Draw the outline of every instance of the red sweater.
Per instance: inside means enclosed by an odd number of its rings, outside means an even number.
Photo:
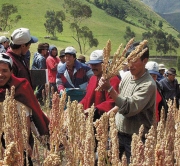
[[[95,90],[98,85],[98,80],[96,76],[92,76],[89,81],[87,88],[87,91],[85,97],[79,102],[84,105],[84,109],[90,108],[94,102],[95,107],[97,108],[100,115],[104,112],[107,112],[115,106],[115,103],[108,93],[109,92],[103,91],[95,91]],[[111,86],[118,92],[120,80],[117,76],[115,76],[111,78],[110,81]]]
[[[56,83],[56,78],[57,70],[57,66],[60,61],[61,60],[57,57],[54,57],[50,55],[49,55],[46,60],[46,64],[48,71],[48,81],[51,83]],[[56,65],[56,69],[55,67]]]

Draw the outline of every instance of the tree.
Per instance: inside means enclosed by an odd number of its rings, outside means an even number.
[[[94,39],[93,33],[87,26],[83,26],[83,21],[91,17],[92,15],[92,11],[90,7],[76,0],[72,1],[73,0],[64,0],[64,5],[67,13],[71,14],[70,15],[69,19],[66,19],[66,20],[70,25],[70,27],[73,33],[73,39],[78,43],[80,52],[82,55],[82,53],[85,54],[89,49],[93,47],[97,47],[98,45],[99,44],[97,39],[95,37]],[[87,45],[88,43],[89,47],[87,49]]]
[[[53,40],[54,39],[58,38],[56,36],[56,32],[57,32],[61,33],[63,30],[63,25],[62,21],[66,20],[65,19],[65,15],[63,11],[56,11],[58,12],[52,11],[47,11],[45,15],[46,21],[44,24],[45,27],[47,32],[52,35]]]
[[[7,3],[3,4],[2,4],[0,12],[1,17],[0,18],[0,26],[4,32],[8,26],[10,30],[11,29],[13,24],[17,23],[19,20],[20,18],[21,20],[21,15],[17,15],[15,16],[12,14],[18,13],[17,7],[12,4]]]
[[[131,38],[135,37],[135,33],[132,31],[130,30],[132,29],[128,26],[127,25],[125,33],[124,38],[126,41],[127,43]]]
[[[170,56],[172,52],[177,53],[176,49],[174,48],[179,48],[179,44],[177,40],[176,40],[174,36],[171,35],[173,34],[168,34],[167,39],[168,44],[169,42],[169,48]]]
[[[161,27],[161,30],[163,26],[163,22],[160,20],[158,25],[160,29]]]

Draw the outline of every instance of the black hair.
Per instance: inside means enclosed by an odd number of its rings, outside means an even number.
[[[132,51],[136,49],[135,48],[140,44],[140,41],[138,42],[133,43],[127,51],[126,54],[126,59]],[[143,49],[147,48],[147,49],[141,57],[140,58],[142,62],[145,58],[149,58],[149,48],[146,44]]]
[[[12,70],[11,64],[5,61],[0,60],[0,63],[4,63],[8,64],[8,66],[11,72]]]
[[[74,57],[75,58],[76,58],[76,54],[65,53],[65,55],[68,54]]]
[[[20,48],[22,44],[18,45],[20,44],[16,45],[18,44],[13,44],[11,41],[10,46],[12,49],[19,49]],[[31,39],[29,42],[25,43],[26,48],[30,43],[31,45]]]

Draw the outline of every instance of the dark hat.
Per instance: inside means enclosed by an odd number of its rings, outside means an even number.
[[[167,74],[174,75],[176,75],[176,70],[174,68],[170,68],[169,70],[168,68]]]
[[[60,52],[60,57],[65,56],[65,49],[62,49]]]
[[[39,43],[38,46],[38,50],[48,49],[48,47],[46,43]]]
[[[86,62],[86,60],[85,56],[81,55],[78,57],[78,61],[79,60]]]

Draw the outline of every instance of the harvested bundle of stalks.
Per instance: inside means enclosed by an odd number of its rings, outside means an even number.
[[[144,129],[144,127],[142,124],[139,130],[139,134],[138,135],[134,133],[132,137],[131,148],[131,162],[130,166],[142,165],[144,160],[144,146],[142,140],[143,133]]]
[[[95,148],[95,144],[94,129],[93,123],[94,111],[94,106],[91,106],[91,110],[90,108],[86,122],[86,136],[84,144],[85,144],[84,153],[84,166],[94,166],[95,162],[95,157],[94,152]]]
[[[171,153],[174,151],[174,147],[175,131],[175,124],[174,115],[174,111],[176,108],[175,103],[170,107],[169,108],[166,122],[166,126],[164,134],[164,139],[166,143],[165,150],[165,165],[169,165],[173,163],[174,161],[174,153]]]
[[[110,58],[111,54],[110,56],[111,48],[111,42],[109,39],[108,41],[105,48],[103,50],[103,58],[102,69],[103,73],[102,76],[106,79],[108,79],[118,74],[119,70],[122,68],[123,64],[123,63],[125,60],[125,54],[129,47],[130,47],[134,40],[134,38],[132,38],[127,44],[123,51],[121,55],[120,56],[121,47],[122,49],[122,44],[119,46],[115,54],[114,54],[112,62],[109,62]],[[99,85],[96,89],[97,91],[101,89],[100,88]]]
[[[54,154],[51,154],[45,159],[43,163],[44,165],[45,166],[60,166],[61,164],[61,160],[59,156],[59,155],[52,153]]]
[[[66,133],[63,132],[64,126],[64,120],[65,122],[64,116],[64,112],[66,97],[66,93],[64,90],[64,92],[61,97],[62,98],[59,98],[59,94],[57,94],[57,92],[53,94],[52,103],[52,108],[49,116],[50,120],[49,126],[50,134],[50,151],[46,159],[44,164],[49,165],[47,164],[53,165],[57,163],[61,163],[61,159],[58,155],[60,151],[60,144],[66,144],[65,139],[66,141]],[[56,162],[55,162],[51,159],[55,158],[56,160]],[[58,158],[60,160],[57,162]]]
[[[96,133],[98,134],[95,134],[96,138],[98,141],[98,145],[97,149],[98,155],[98,166],[102,166],[106,165],[106,164],[108,161],[107,149],[108,141],[108,117],[107,113],[104,113],[101,117],[100,119],[96,120],[96,123],[95,121],[94,125],[96,129]]]
[[[10,166],[10,165],[14,166],[18,166],[20,165],[19,161],[20,155],[21,154],[17,152],[17,147],[16,149],[17,145],[13,142],[11,142],[11,143],[7,145],[7,147],[5,151],[3,165],[5,165]]]
[[[127,58],[125,58],[125,55],[128,49],[132,44],[134,41],[134,39],[131,39],[127,44],[121,55],[120,56],[120,52],[122,45],[120,45],[115,54],[111,63],[109,63],[110,54],[111,48],[111,43],[112,42],[108,41],[106,46],[103,51],[103,55],[104,57],[102,65],[103,74],[101,75],[106,79],[108,79],[118,74],[119,70],[122,69],[124,63],[126,63],[129,65],[133,62],[134,62],[144,54],[144,52],[146,52],[148,48],[145,48],[145,47],[147,44],[147,40],[145,40],[139,43],[140,44],[136,46],[135,50],[134,50],[129,54]],[[101,89],[101,88],[99,85],[96,89],[97,91]]]
[[[153,126],[151,126],[151,128],[147,134],[145,135],[146,139],[145,141],[144,156],[144,161],[143,165],[145,166],[152,165],[152,163],[155,163],[154,152],[155,147],[156,149],[156,130],[154,129],[157,129]]]
[[[120,163],[119,154],[119,145],[118,136],[118,132],[115,122],[115,113],[113,112],[111,112],[109,116],[109,127],[110,125],[109,133],[110,143],[109,147],[110,145],[109,155],[108,155],[110,159],[112,165],[115,166],[119,164]]]

